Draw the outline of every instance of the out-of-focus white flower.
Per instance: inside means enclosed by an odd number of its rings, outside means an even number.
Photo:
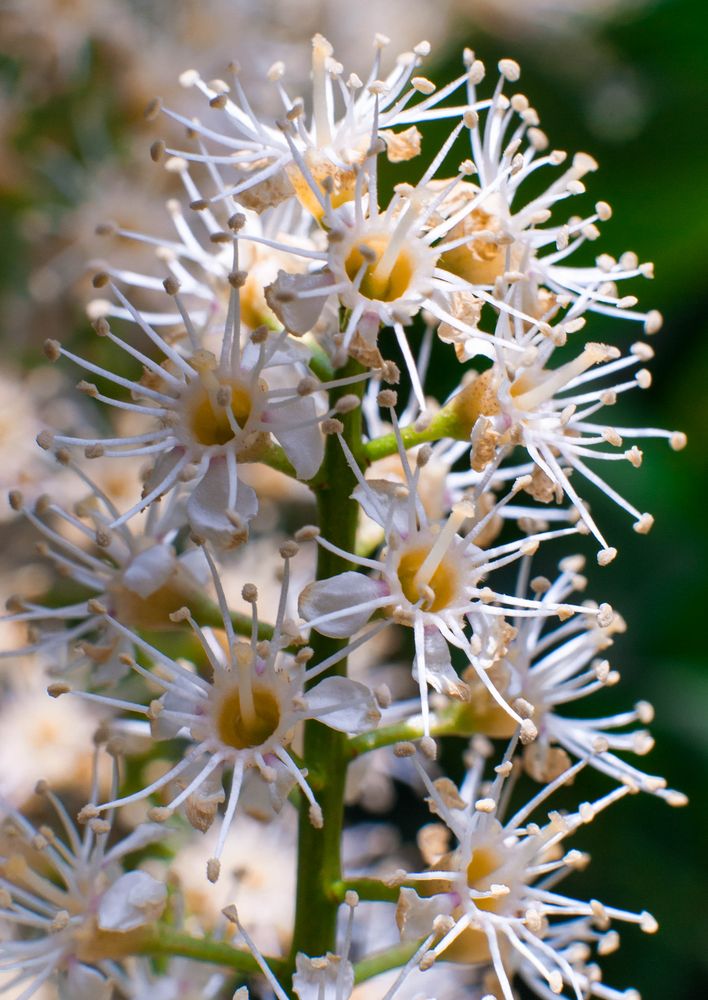
[[[47,696],[47,678],[35,661],[28,661],[3,672],[2,697],[0,706],[0,798],[18,808],[23,808],[35,788],[37,774],[42,774],[53,787],[64,788],[69,783],[87,783],[91,773],[91,740],[99,719],[91,709],[68,700],[58,703]]]
[[[120,955],[120,947],[112,953],[109,938],[152,924],[161,914],[167,898],[166,886],[140,870],[121,874],[122,858],[164,837],[164,829],[156,824],[144,824],[107,849],[112,822],[91,819],[80,836],[63,805],[43,781],[36,788],[53,807],[64,833],[62,838],[46,825],[36,829],[25,817],[7,805],[0,806],[5,819],[0,857],[0,924],[13,931],[13,937],[0,943],[0,970],[13,972],[12,984],[28,984],[24,996],[33,996],[43,983],[58,976],[61,996],[107,999],[111,991],[109,977],[112,960]]]
[[[197,597],[209,578],[208,567],[200,551],[190,547],[178,555],[174,543],[184,519],[185,498],[175,491],[162,505],[152,505],[140,530],[124,523],[112,530],[111,525],[120,514],[108,495],[81,470],[74,466],[79,481],[91,491],[69,511],[45,495],[30,509],[19,491],[11,492],[11,503],[41,535],[40,550],[63,578],[68,578],[90,593],[85,600],[55,608],[13,597],[6,621],[27,623],[40,631],[22,652],[37,651],[50,660],[50,671],[56,676],[65,673],[91,673],[86,682],[94,687],[123,675],[127,669],[118,657],[132,648],[123,637],[105,627],[104,613],[117,616],[128,627],[161,630],[175,628],[168,616],[189,599]]]
[[[239,916],[245,928],[261,950],[269,955],[285,955],[290,947],[294,909],[296,865],[296,817],[294,809],[286,805],[279,814],[277,822],[263,822],[248,815],[238,815],[237,835],[227,838],[221,856],[221,874],[217,886],[211,885],[203,878],[207,863],[214,855],[219,831],[212,826],[206,833],[191,837],[188,843],[181,845],[170,865],[170,871],[176,875],[185,904],[187,928],[191,930],[195,925],[211,933],[220,924],[222,908],[235,898],[239,900]]]
[[[223,995],[227,979],[226,975],[203,963],[177,957],[170,959],[163,971],[155,971],[147,959],[137,959],[130,963],[126,975],[121,977],[120,984],[121,993],[131,1000],[216,1000]]]

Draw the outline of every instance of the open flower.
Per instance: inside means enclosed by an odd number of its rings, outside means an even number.
[[[604,566],[616,556],[616,548],[610,547],[569,475],[575,471],[635,518],[634,530],[643,534],[650,530],[654,517],[637,509],[597,473],[586,461],[627,461],[636,468],[642,464],[642,453],[635,443],[627,449],[624,439],[664,438],[676,451],[686,444],[685,434],[654,428],[630,428],[602,423],[596,415],[616,402],[621,393],[634,388],[646,389],[651,383],[651,375],[644,367],[621,382],[616,376],[651,359],[653,351],[645,342],[636,343],[625,357],[615,347],[588,342],[575,358],[553,368],[549,363],[558,344],[564,344],[567,330],[561,327],[557,338],[542,332],[537,324],[530,327],[518,318],[501,313],[497,326],[497,343],[524,344],[528,350],[523,357],[500,348],[493,366],[466,386],[459,395],[457,405],[463,418],[467,406],[474,415],[471,421],[472,468],[482,472],[488,465],[492,470],[519,445],[527,451],[532,463],[520,469],[533,475],[527,492],[543,503],[568,497],[579,517],[601,546],[597,561]]]
[[[163,505],[152,507],[140,528],[123,522],[113,531],[111,525],[120,515],[110,498],[82,470],[74,469],[91,492],[69,512],[44,495],[31,509],[25,506],[21,493],[12,491],[11,502],[41,535],[40,552],[51,561],[62,578],[69,579],[89,593],[85,600],[53,608],[16,598],[11,601],[11,613],[6,620],[28,623],[36,633],[30,646],[18,652],[36,651],[51,659],[51,672],[56,675],[91,673],[87,682],[94,686],[115,680],[127,671],[119,656],[132,648],[125,638],[105,626],[105,611],[132,629],[162,630],[175,628],[168,615],[187,600],[197,597],[208,578],[208,568],[200,550],[190,547],[178,554],[174,542],[183,523],[185,498],[175,491]]]
[[[564,877],[587,863],[587,856],[576,850],[564,851],[565,839],[631,790],[625,785],[569,814],[551,813],[544,824],[530,821],[533,814],[557,788],[569,781],[585,764],[584,760],[565,771],[508,819],[503,820],[502,790],[512,767],[516,738],[511,743],[490,788],[481,788],[487,746],[470,757],[470,768],[459,791],[448,778],[432,782],[418,764],[430,797],[431,808],[444,824],[430,828],[422,843],[431,870],[400,876],[408,888],[402,888],[396,915],[403,940],[416,940],[429,931],[434,921],[444,919],[447,929],[421,960],[426,966],[438,959],[480,967],[491,966],[495,983],[504,1000],[513,1000],[512,981],[517,974],[543,997],[562,994],[567,987],[574,996],[618,997],[623,995],[596,982],[584,957],[590,955],[585,944],[596,943],[600,955],[616,945],[617,933],[607,932],[612,920],[638,924],[644,932],[653,933],[658,927],[653,917],[645,912],[637,914],[609,907],[596,900],[586,903],[560,893],[555,886]],[[457,840],[449,851],[446,842],[450,832]]]
[[[54,340],[46,344],[47,355],[55,360],[63,354],[85,369],[131,391],[134,403],[103,395],[93,383],[80,383],[81,390],[102,402],[139,413],[153,425],[151,430],[131,436],[108,438],[82,438],[48,434],[40,440],[46,447],[83,445],[89,456],[150,457],[155,461],[140,500],[111,523],[116,528],[187,479],[191,482],[187,510],[188,522],[197,535],[224,546],[239,545],[258,506],[256,493],[238,478],[238,462],[258,461],[266,456],[274,437],[302,480],[315,475],[323,457],[323,441],[319,425],[329,414],[320,414],[316,400],[317,380],[306,375],[309,352],[285,333],[275,334],[261,327],[242,345],[239,317],[239,289],[243,280],[238,272],[234,278],[225,328],[217,344],[212,344],[210,326],[198,331],[185,312],[186,333],[189,344],[186,354],[174,347],[134,308],[114,283],[113,291],[139,328],[165,356],[161,365],[113,333],[104,317],[95,322],[96,330],[143,364],[143,378],[136,380],[126,379],[70,353]],[[173,295],[178,291],[167,279],[166,286]]]
[[[619,756],[617,752],[647,753],[653,748],[653,739],[645,728],[623,731],[635,723],[648,724],[653,718],[652,705],[641,701],[632,710],[601,717],[572,718],[566,714],[570,705],[618,681],[620,676],[601,655],[613,642],[613,635],[624,631],[626,625],[619,615],[603,627],[592,617],[578,615],[549,629],[549,618],[521,618],[504,652],[490,670],[490,675],[510,703],[521,705],[539,730],[536,740],[523,750],[526,771],[539,782],[550,782],[570,766],[570,757],[587,760],[589,765],[621,783],[634,786],[662,798],[675,807],[686,803],[686,796],[666,787],[666,779],[645,773]],[[559,574],[553,582],[540,576],[531,581],[531,591],[541,604],[555,605],[568,599],[574,591],[583,591],[587,582],[581,574],[585,559],[572,555],[561,561]],[[512,737],[514,730],[513,721],[501,711],[478,682],[470,681],[473,687],[469,709],[474,730],[493,737]],[[531,559],[521,564],[519,591],[523,591],[528,582]]]
[[[328,677],[313,686],[305,686],[322,671],[321,666],[305,668],[312,651],[305,648],[294,656],[284,651],[291,640],[284,617],[288,589],[289,561],[298,549],[291,544],[281,548],[285,563],[283,590],[272,637],[259,643],[256,587],[246,584],[243,597],[252,604],[254,626],[250,641],[236,638],[218,575],[210,555],[206,552],[220,603],[226,640],[223,645],[210,630],[202,630],[186,607],[175,613],[172,620],[189,622],[202,647],[212,673],[206,680],[188,665],[173,660],[111,618],[111,625],[151,659],[155,668],[147,669],[126,656],[127,665],[162,690],[161,696],[145,705],[103,695],[75,692],[78,696],[145,717],[154,740],[181,738],[187,743],[179,761],[158,779],[137,792],[100,805],[91,803],[84,812],[92,817],[117,806],[144,799],[169,785],[179,790],[171,793],[167,805],[153,809],[151,816],[163,821],[184,803],[188,819],[196,829],[206,831],[215,818],[220,802],[227,801],[214,856],[206,866],[209,879],[216,882],[220,868],[219,860],[234,817],[246,772],[252,768],[270,788],[274,806],[282,805],[284,794],[296,783],[309,802],[312,824],[322,825],[322,813],[303,772],[289,750],[297,724],[312,718],[345,733],[359,733],[376,725],[381,714],[369,687],[341,676]],[[231,770],[229,790],[225,796],[221,781],[226,770]]]
[[[21,997],[32,997],[44,982],[57,979],[66,996],[107,1000],[113,990],[110,981],[114,960],[138,945],[141,929],[152,924],[161,914],[167,898],[166,886],[139,869],[121,874],[122,858],[164,838],[164,829],[157,824],[143,824],[108,849],[112,821],[92,819],[80,835],[64,807],[44,782],[38,783],[37,792],[46,798],[56,813],[64,835],[46,826],[35,828],[23,815],[5,805],[0,806],[5,818],[0,855],[0,924],[12,931],[13,937],[0,943],[0,970],[16,973],[6,987],[28,984]]]
[[[476,184],[465,180],[454,187],[439,207],[440,218],[458,220],[448,235],[457,241],[442,257],[439,265],[460,279],[459,292],[468,292],[477,285],[490,289],[507,273],[522,283],[522,309],[533,319],[563,307],[567,322],[588,310],[616,318],[626,318],[641,322],[649,334],[658,331],[662,318],[656,310],[641,312],[635,309],[637,298],[620,294],[617,284],[639,276],[653,278],[652,264],[640,264],[633,253],[624,254],[619,261],[603,253],[591,267],[574,265],[567,260],[585,243],[599,237],[598,222],[609,220],[612,211],[606,202],[599,202],[588,217],[574,216],[561,221],[552,217],[559,204],[585,191],[582,178],[597,169],[597,162],[587,154],[575,154],[568,167],[537,194],[529,195],[528,179],[566,162],[567,154],[559,150],[548,150],[549,140],[539,127],[539,116],[523,94],[504,95],[505,84],[518,82],[521,69],[513,59],[499,61],[500,76],[490,101],[479,101],[477,88],[485,76],[485,66],[467,49],[465,59],[468,69],[467,95],[470,105],[480,109],[480,125],[470,133],[471,155],[478,175]],[[474,204],[474,212],[464,211],[468,204]]]
[[[217,165],[227,164],[235,175],[227,193],[258,212],[295,196],[318,219],[323,214],[325,185],[331,185],[332,200],[338,205],[352,197],[356,183],[356,167],[361,164],[373,140],[380,136],[392,163],[409,159],[419,153],[420,137],[416,124],[459,114],[460,109],[444,102],[465,83],[465,74],[439,90],[427,79],[413,74],[431,48],[425,41],[398,58],[396,67],[381,80],[381,53],[389,41],[379,34],[375,40],[375,55],[368,78],[363,82],[354,72],[345,77],[342,65],[334,59],[332,45],[320,34],[312,39],[312,95],[309,121],[301,98],[291,99],[282,82],[285,66],[277,62],[267,74],[277,88],[284,108],[284,121],[272,124],[259,118],[252,109],[238,76],[238,66],[231,64],[231,80],[206,83],[194,69],[182,74],[182,85],[199,88],[209,101],[215,126],[190,119],[170,109],[163,109],[170,118],[184,125],[204,143],[197,151],[168,149],[173,155]]]
[[[490,681],[487,671],[504,641],[504,617],[569,616],[576,611],[600,617],[604,622],[613,616],[606,604],[600,609],[581,608],[561,602],[544,605],[537,600],[497,592],[485,582],[492,571],[533,552],[542,541],[575,532],[574,527],[543,532],[482,550],[474,542],[501,506],[527,483],[522,479],[489,511],[479,518],[469,500],[455,505],[447,519],[430,523],[416,493],[420,463],[412,470],[401,444],[400,457],[406,473],[406,488],[384,480],[366,480],[342,440],[342,446],[359,483],[353,494],[368,516],[383,528],[385,545],[377,559],[343,552],[318,533],[318,543],[372,574],[350,571],[308,585],[300,596],[300,614],[310,626],[325,635],[347,638],[355,636],[376,613],[376,619],[363,636],[354,639],[348,648],[355,648],[393,622],[413,627],[415,647],[414,674],[418,681],[426,736],[429,732],[427,687],[466,700],[470,690],[453,669],[450,647],[460,649],[493,699],[521,726],[525,739],[534,739],[535,728],[529,719],[523,719]]]

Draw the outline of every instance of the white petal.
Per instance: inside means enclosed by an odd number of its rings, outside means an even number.
[[[170,545],[156,544],[142,552],[132,559],[123,574],[123,582],[128,589],[136,593],[143,598],[147,598],[162,586],[176,570],[176,562],[175,553]]]
[[[202,548],[193,548],[183,553],[177,558],[180,565],[197,584],[203,587],[207,585],[211,579],[210,569]]]
[[[126,932],[159,919],[164,909],[167,897],[167,887],[145,872],[134,871],[122,875],[106,892],[101,899],[98,910],[97,920],[99,929],[116,932]]]
[[[410,505],[410,498],[401,497],[401,484],[388,480],[367,480],[366,488],[359,485],[353,490],[352,497],[358,502],[369,517],[385,529],[392,527],[400,535],[404,537],[409,533],[409,522],[408,513]]]
[[[59,975],[57,983],[59,1000],[109,1000],[113,995],[113,983],[106,979],[100,971],[83,964],[74,962],[69,965],[66,974]]]
[[[276,774],[275,782],[266,782],[256,768],[249,768],[246,773],[239,798],[239,808],[252,817],[264,823],[269,822],[280,812],[297,781],[292,773],[278,758],[266,756],[267,764],[274,769]]]
[[[452,665],[448,644],[437,628],[433,627],[426,627],[424,631],[424,647],[426,678],[427,683],[437,692],[456,697],[468,698],[468,686],[459,678]],[[413,672],[417,680],[417,664]]]
[[[449,915],[453,910],[452,897],[447,894],[438,894],[422,900],[413,889],[403,887],[400,891],[396,912],[396,920],[402,941],[417,941],[425,937],[431,932],[434,920],[439,915]]]
[[[329,293],[328,288],[333,282],[333,277],[330,273],[302,274],[289,274],[284,271],[279,271],[276,281],[265,289],[266,300],[269,306],[278,317],[288,331],[297,334],[305,334],[313,328],[319,318]],[[302,298],[299,293],[320,288],[323,294]],[[290,301],[282,301],[280,296],[283,292]]]
[[[348,733],[357,733],[370,730],[378,724],[381,714],[371,691],[366,685],[344,677],[330,677],[322,681],[307,693],[306,698],[308,717],[317,719],[329,727]],[[339,705],[335,711],[326,710]]]
[[[187,515],[193,531],[199,536],[220,546],[232,547],[238,543],[239,534],[233,522],[227,515],[229,492],[229,475],[225,458],[215,458],[210,461],[207,471],[192,493],[187,504]],[[255,491],[239,479],[235,507],[229,513],[238,515],[246,525],[258,510],[258,500]]]
[[[127,836],[114,845],[106,854],[105,861],[112,862],[154,843],[164,840],[165,834],[165,825],[154,823],[142,823]]]
[[[295,469],[298,479],[309,480],[318,471],[324,456],[324,438],[317,422],[317,411],[315,400],[310,397],[295,397],[288,405],[280,408],[277,412],[277,425],[273,425],[272,432],[282,447]],[[296,426],[306,421],[311,421],[311,426]],[[265,422],[269,422],[267,410],[263,415]]]
[[[349,637],[361,628],[368,621],[373,609],[369,603],[381,596],[381,585],[360,573],[350,571],[325,580],[316,581],[305,588],[299,597],[299,613],[306,622],[327,614],[350,610],[331,620],[315,626],[318,631],[325,635],[333,637]]]

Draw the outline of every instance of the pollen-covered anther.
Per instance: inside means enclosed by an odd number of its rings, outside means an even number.
[[[411,86],[418,92],[426,96],[430,95],[435,92],[436,87],[434,83],[425,77],[420,76],[416,76],[411,79]]]
[[[344,414],[354,411],[360,404],[360,399],[357,395],[352,393],[344,396],[337,400],[334,408],[336,413],[340,414]]]
[[[520,741],[523,745],[527,745],[533,742],[538,737],[538,731],[537,727],[530,718],[522,719],[519,729],[519,737]]]
[[[633,527],[634,531],[640,534],[647,534],[653,526],[654,522],[654,517],[649,513],[644,512],[641,516],[634,524]]]
[[[497,803],[493,798],[482,798],[475,801],[474,806],[476,811],[487,814],[491,814],[495,811]]]
[[[602,429],[602,436],[605,441],[615,447],[621,447],[623,443],[623,440],[620,434],[612,427],[607,427]]]
[[[652,914],[647,911],[643,911],[640,916],[640,928],[644,933],[653,934],[657,932],[659,926],[657,921]]]
[[[663,315],[657,310],[651,310],[647,315],[644,324],[644,331],[649,335],[657,333],[661,328],[663,324]]]
[[[317,538],[320,533],[320,527],[313,525],[306,525],[294,532],[296,541],[301,542],[311,541]]]
[[[597,553],[597,561],[599,565],[603,567],[608,565],[617,557],[617,549],[614,547],[608,547],[601,550]]]
[[[377,404],[383,408],[394,408],[397,404],[398,396],[396,390],[384,389],[379,392],[377,396]]]
[[[43,350],[45,357],[51,362],[55,362],[61,357],[61,344],[58,340],[49,338],[44,341]]]
[[[687,443],[687,436],[684,432],[676,431],[671,434],[671,436],[669,440],[670,446],[674,451],[679,451],[685,448]]]

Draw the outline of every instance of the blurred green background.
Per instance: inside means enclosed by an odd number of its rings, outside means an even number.
[[[529,0],[432,4],[426,0],[421,10],[410,4],[422,36],[433,17],[437,46],[429,75],[438,80],[459,69],[459,47],[469,44],[490,67],[502,56],[514,56],[523,66],[522,82],[554,147],[588,150],[600,161],[601,170],[587,180],[591,198],[609,200],[615,217],[603,227],[602,250],[616,255],[629,248],[656,264],[656,279],[637,288],[643,306],[661,309],[666,326],[651,342],[657,353],[651,393],[626,400],[624,421],[686,430],[690,446],[678,456],[661,443],[647,443],[642,470],[622,469],[612,482],[657,516],[650,538],[634,535],[621,511],[596,502],[609,539],[620,547],[620,557],[607,570],[591,569],[591,592],[621,609],[631,628],[615,645],[612,661],[623,672],[623,684],[606,695],[607,708],[646,698],[656,705],[656,747],[645,765],[691,795],[690,808],[675,811],[647,796],[634,797],[583,834],[582,842],[598,859],[576,882],[577,888],[615,905],[653,911],[662,927],[655,939],[627,930],[619,953],[604,960],[607,982],[638,987],[645,999],[691,1000],[708,996],[708,814],[705,791],[708,751],[708,676],[702,622],[708,608],[705,488],[708,414],[708,282],[705,276],[708,241],[708,6],[704,0],[666,0],[654,3]],[[376,4],[359,3],[360,16],[335,1],[310,5],[307,19],[293,17],[293,3],[203,2],[196,22],[193,3],[54,3],[31,0],[5,5],[0,51],[0,142],[4,146],[0,178],[0,314],[3,366],[18,377],[40,361],[38,347],[47,335],[80,342],[87,326],[77,302],[92,222],[102,221],[122,182],[154,186],[142,150],[156,134],[140,115],[151,89],[167,89],[190,57],[208,74],[220,71],[225,45],[238,55],[246,38],[261,74],[275,57],[295,51],[313,28],[347,34],[350,50],[336,55],[360,73],[366,67]],[[606,338],[629,345],[638,332],[615,324]],[[601,321],[593,320],[594,339],[603,339]],[[402,46],[389,24],[396,51]]]

